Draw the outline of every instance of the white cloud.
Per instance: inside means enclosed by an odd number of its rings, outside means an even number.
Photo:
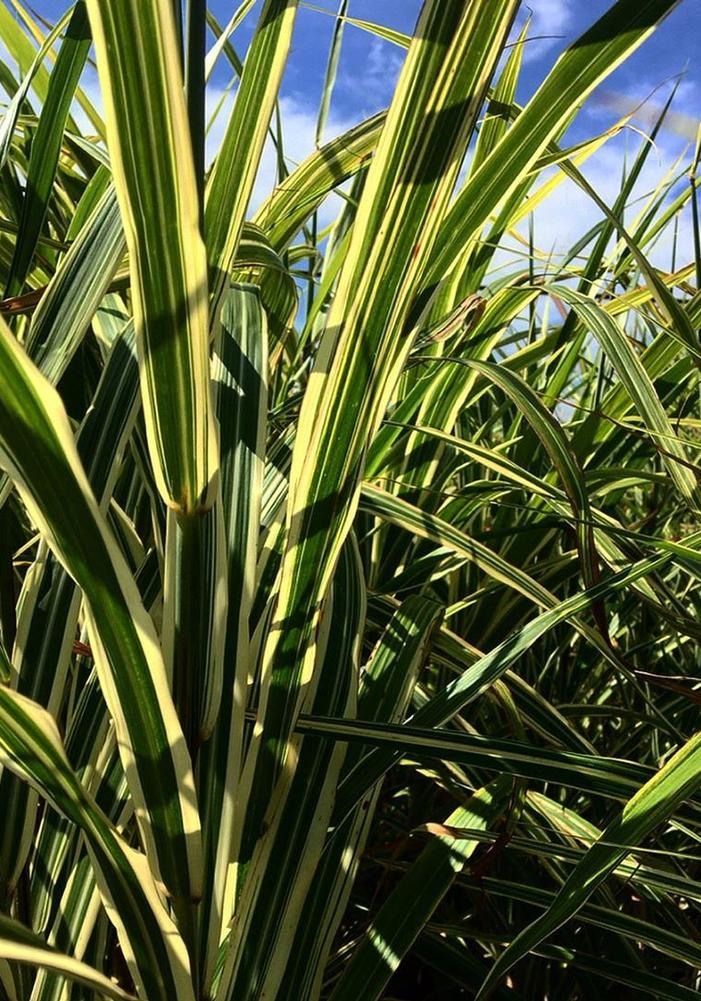
[[[371,94],[378,94],[386,98],[392,94],[404,61],[404,53],[394,45],[373,36],[368,53],[365,70],[362,77],[363,83],[363,89],[366,89],[366,82]]]
[[[395,45],[377,37],[372,37],[367,47],[364,61],[351,71],[343,65],[337,77],[337,87],[351,96],[356,104],[358,118],[365,118],[387,106],[393,94],[406,54]]]
[[[565,179],[534,212],[534,236],[536,246],[546,255],[552,254],[553,263],[558,262],[571,246],[602,218],[602,213],[587,195],[572,181]],[[593,188],[609,207],[613,205],[621,187],[626,138],[618,137],[596,152],[580,169]],[[633,230],[638,215],[646,205],[649,197],[665,178],[678,156],[677,146],[661,140],[650,152],[645,165],[629,199],[624,221],[629,233]],[[690,213],[682,212],[677,237],[677,267],[693,259],[692,233]],[[663,269],[670,268],[673,237],[673,230],[670,225],[654,246],[646,249],[653,264]],[[637,153],[640,140],[636,135],[628,139],[627,162],[630,168]],[[518,228],[522,236],[527,237],[528,224],[525,220]],[[523,267],[518,258],[512,258],[515,268]]]
[[[606,84],[594,91],[586,106],[586,112],[591,118],[621,116],[632,113],[632,123],[646,132],[650,132],[656,124],[670,93],[670,86],[673,81],[677,85],[672,104],[664,119],[662,130],[667,137],[677,136],[679,145],[695,141],[698,127],[698,117],[697,112],[700,94],[698,82],[689,77],[674,77],[661,81],[638,76],[634,79],[627,81],[623,89],[610,89]]]
[[[285,96],[280,99],[280,104],[283,132],[283,149],[288,168],[292,169],[309,155],[314,150],[317,119],[317,109],[308,107],[305,103],[292,96]],[[277,181],[277,160],[272,140],[268,137],[256,180],[249,215],[255,210],[273,189]],[[209,160],[214,155],[223,138],[233,102],[233,96],[229,94],[208,136],[207,151]],[[341,134],[354,125],[357,119],[346,119],[335,114],[332,109],[327,124],[325,142]],[[318,217],[322,227],[332,221],[342,204],[339,196],[332,196],[324,205]],[[208,98],[208,107],[210,114],[217,105],[223,93],[211,88]]]
[[[573,19],[573,7],[572,0],[530,0],[524,7],[532,12],[532,21],[534,29],[538,32],[545,31],[556,33],[565,31],[570,25]]]
[[[522,6],[517,26],[519,32],[526,18],[531,15],[531,23],[527,42],[524,49],[524,62],[530,62],[541,57],[544,53],[555,46],[563,47],[563,36],[567,35],[574,19],[574,12],[572,0],[530,0]]]

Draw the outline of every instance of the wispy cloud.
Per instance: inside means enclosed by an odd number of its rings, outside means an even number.
[[[574,23],[574,12],[572,0],[529,0],[522,8],[518,23],[519,31],[527,17],[531,17],[530,38],[524,49],[524,62],[533,62],[558,45],[562,47],[563,37],[567,36]]]
[[[337,87],[341,90],[357,104],[359,118],[368,116],[385,107],[391,98],[404,61],[404,53],[394,45],[376,37],[372,37],[363,60],[351,69],[346,65],[338,75]]]

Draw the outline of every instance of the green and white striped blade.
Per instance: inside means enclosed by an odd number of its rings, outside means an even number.
[[[79,826],[84,834],[102,896],[111,919],[115,923],[123,950],[131,971],[143,996],[158,1001],[181,997],[187,1001],[194,999],[186,949],[167,911],[144,858],[124,842],[79,782],[65,754],[54,719],[34,702],[5,688],[0,688],[0,756],[4,763],[37,788],[50,804]]]
[[[621,572],[606,578],[594,587],[565,600],[541,614],[481,657],[477,659],[470,670],[457,677],[416,712],[410,724],[423,727],[440,727],[504,674],[509,667],[542,636],[559,623],[626,586],[638,578],[653,572],[663,565],[664,556],[642,560]],[[341,819],[398,757],[397,753],[376,751],[366,756],[366,760],[357,767],[355,775],[346,777],[339,790],[336,815]]]
[[[64,14],[56,23],[52,30],[48,33],[43,43],[37,52],[32,63],[23,76],[21,82],[7,108],[0,124],[0,167],[4,166],[9,154],[13,133],[23,105],[35,75],[39,70],[57,38],[68,22],[72,15],[72,9]]]
[[[57,384],[79,346],[112,280],[124,253],[125,243],[121,219],[114,189],[110,187],[98,202],[93,212],[80,230],[67,253],[61,260],[32,317],[27,336],[26,348],[33,361],[53,385]]]
[[[8,684],[12,678],[12,667],[11,662],[2,640],[0,640],[0,684]]]
[[[286,967],[305,908],[307,892],[316,874],[325,844],[339,776],[347,752],[343,743],[326,743],[307,737],[297,749],[298,760],[289,795],[278,818],[271,819],[265,845],[253,860],[238,903],[236,927],[219,990],[224,998],[252,996],[264,1001],[274,1001],[287,986]],[[307,697],[313,713],[354,715],[357,698],[359,663],[366,609],[366,588],[356,540],[351,534],[343,548],[329,598],[324,607],[324,649],[319,648],[321,663],[315,673],[314,689]],[[261,891],[250,895],[250,887],[260,882]],[[255,905],[249,911],[246,905],[251,897]]]
[[[264,682],[251,754],[256,756],[255,772],[251,772],[248,823],[253,831],[259,828],[271,793],[287,755],[287,741],[300,705],[300,694],[313,672],[314,647],[320,604],[356,509],[365,450],[379,424],[411,343],[404,335],[414,324],[416,283],[425,268],[439,226],[445,214],[459,169],[484,96],[519,4],[506,0],[487,4],[427,1],[424,6],[360,201],[349,248],[301,411],[292,463],[287,519],[288,533],[274,622],[264,656]]]
[[[492,152],[466,180],[444,222],[432,257],[428,282],[444,277],[459,258],[461,251],[476,235],[502,200],[516,188],[551,142],[570,121],[572,116],[595,87],[611,73],[653,32],[660,21],[678,4],[679,0],[618,0],[615,4],[559,57],[553,69]]]
[[[58,902],[56,919],[49,936],[50,944],[77,959],[83,960],[89,939],[95,928],[102,906],[89,856],[85,854],[73,867],[66,879],[65,889]],[[60,1001],[63,990],[63,980],[46,970],[38,970],[32,988],[31,1001]]]
[[[76,872],[75,858],[81,858],[80,831],[70,821],[51,811],[45,811],[36,838],[29,881],[30,899],[33,927],[43,934],[50,933],[52,943],[76,956],[84,946],[90,920],[97,917],[92,910],[92,890],[95,884],[91,866]],[[131,819],[133,812],[127,786],[110,723],[94,671],[86,683],[69,723],[64,743],[67,755],[76,773],[107,817],[121,831]]]
[[[207,267],[175,24],[171,5],[153,0],[130,0],[116,4],[103,0],[87,0],[106,115],[108,148],[129,251],[132,299],[141,364],[141,386],[148,444],[159,491],[168,506],[187,514],[213,504],[218,467],[217,438],[210,397],[208,331],[208,290]]]
[[[111,185],[111,173],[106,163],[101,163],[94,169],[75,206],[75,211],[68,225],[66,232],[66,242],[70,243],[76,239],[108,189]]]
[[[659,449],[672,479],[683,497],[697,508],[700,500],[696,478],[688,467],[688,460],[684,447],[675,433],[670,420],[641,361],[624,332],[613,319],[591,298],[565,286],[559,284],[548,287],[555,295],[570,304],[599,342],[648,429],[653,441]]]
[[[567,947],[543,945],[536,950],[536,954],[559,963],[563,969],[572,969],[603,978],[606,983],[606,989],[610,989],[610,982],[653,997],[658,1001],[694,1001],[698,993],[692,989],[672,982],[667,978],[653,974],[642,968],[637,968],[629,962],[617,962],[599,954],[594,955]],[[438,969],[450,969],[452,978],[474,993],[484,978],[485,965],[475,960],[474,956],[460,939],[459,929],[432,931],[420,939],[417,950],[420,956]],[[491,996],[496,1001],[514,1001],[523,995],[515,995],[514,989],[495,987]]]
[[[265,233],[274,249],[279,253],[287,248],[293,238],[329,193],[369,164],[376,149],[386,117],[383,113],[365,120],[327,143],[309,156],[291,172],[284,184],[279,185],[257,210],[253,220]]]
[[[595,544],[589,496],[582,470],[563,427],[538,396],[521,377],[503,367],[488,363],[471,361],[466,363],[473,369],[481,373],[497,385],[510,397],[529,423],[534,433],[547,452],[558,474],[571,505],[575,526],[583,580],[585,587],[593,587],[599,579],[599,561]],[[601,627],[606,630],[605,623],[601,615]]]
[[[213,323],[216,327],[220,307],[226,294],[246,212],[251,196],[290,47],[299,0],[265,0],[256,30],[248,50],[234,106],[225,134],[209,175],[206,192],[205,229],[212,290]]]
[[[211,508],[193,515],[182,515],[170,509],[167,514],[161,642],[176,709],[191,753],[210,737],[219,711],[222,694],[227,596],[225,530],[221,498],[219,494]]]
[[[514,102],[524,54],[527,50],[527,41],[530,28],[530,16],[515,41],[488,102],[485,116],[480,127],[475,148],[474,156],[470,164],[470,170],[474,171],[490,154],[508,129],[502,109]]]
[[[577,912],[577,918],[582,924],[600,928],[614,935],[649,946],[670,958],[676,959],[697,969],[701,968],[701,947],[687,936],[616,909],[598,904],[585,903]],[[557,891],[506,880],[490,878],[484,888],[495,895],[541,907],[548,907],[557,896]]]
[[[226,916],[223,912],[225,888],[234,835],[234,825],[243,821],[234,808],[233,790],[238,786],[243,756],[248,685],[252,669],[249,618],[255,592],[268,400],[267,369],[267,326],[258,291],[253,285],[232,284],[225,301],[213,362],[216,408],[221,430],[221,483],[226,542],[228,603],[225,627],[225,649],[222,670],[220,710],[210,739],[201,749],[198,767],[205,860],[205,880],[200,923],[201,949],[204,982],[210,984]]]
[[[325,845],[306,897],[285,972],[285,985],[295,997],[317,997],[330,950],[347,905],[373,819],[382,784],[377,782],[346,822],[338,827]],[[419,673],[424,665],[442,608],[431,598],[413,594],[395,610],[363,671],[358,700],[358,714],[365,720],[400,722],[404,717]],[[348,743],[342,774],[346,774],[363,753],[363,745]]]
[[[16,920],[2,913],[0,917],[0,955],[2,959],[29,965],[33,968],[52,972],[67,980],[83,984],[101,996],[121,1001],[133,1001],[133,995],[122,989],[111,979],[85,963],[61,952],[45,943],[43,939]]]
[[[30,155],[17,239],[5,291],[5,298],[19,295],[31,268],[33,255],[43,226],[58,165],[64,130],[69,111],[90,46],[90,31],[84,1],[80,0],[75,6],[50,77],[46,95],[38,121]]]
[[[331,736],[356,744],[367,743],[366,753],[361,757],[349,756],[353,770],[352,777],[342,790],[337,811],[339,822],[346,808],[351,781],[354,787],[373,760],[378,762],[377,780],[385,769],[379,770],[380,757],[388,759],[384,749],[394,750],[393,762],[404,756],[425,759],[430,757],[540,782],[552,782],[568,788],[579,788],[590,794],[623,801],[651,777],[651,769],[633,762],[589,754],[539,748],[534,745],[465,733],[454,730],[413,725],[419,717],[419,710],[410,721],[401,725],[350,719],[325,719],[301,714],[295,728],[301,733]]]
[[[80,608],[80,593],[71,577],[41,542],[31,574],[26,575],[18,604],[18,634],[13,654],[18,690],[56,715],[64,700],[73,643],[76,633]],[[92,489],[102,509],[106,507],[119,467],[119,460],[133,427],[138,394],[138,368],[135,354],[133,325],[129,324],[113,345],[94,398],[78,432],[77,449]],[[5,879],[11,887],[21,870],[31,843],[34,824],[33,793],[8,774],[0,777],[0,794],[6,803],[6,821],[0,837],[0,865]]]
[[[317,149],[322,145],[324,132],[327,124],[331,100],[337,75],[348,5],[348,0],[339,0],[339,5],[328,57],[321,100],[318,113],[315,137],[315,142]]]
[[[84,593],[91,642],[105,699],[115,724],[120,750],[150,864],[176,898],[198,897],[201,883],[200,829],[191,763],[171,698],[158,638],[121,551],[101,514],[78,455],[66,413],[55,390],[34,367],[6,327],[0,323],[0,452],[3,464],[17,486],[29,513],[55,554]]]
[[[208,11],[207,16],[210,27],[218,37],[207,53],[205,61],[205,76],[208,81],[220,55],[229,43],[230,36],[255,4],[256,0],[242,0],[225,26],[222,30],[216,22],[213,15]]]

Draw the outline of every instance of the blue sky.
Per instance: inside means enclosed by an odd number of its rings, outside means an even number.
[[[685,91],[690,95],[695,92],[696,102],[686,102],[689,113],[694,114],[693,103],[697,103],[701,86],[701,60],[698,55],[701,36],[701,0],[682,0],[679,4],[641,49],[621,68],[610,77],[605,86],[636,99],[673,75],[685,72]],[[334,110],[343,118],[370,113],[383,106],[390,95],[400,62],[400,49],[371,37],[350,25],[345,34],[338,85],[334,97]],[[610,0],[523,0],[518,25],[532,12],[532,35],[548,37],[529,42],[520,95],[524,99],[536,88],[560,51],[610,6]],[[333,29],[334,19],[302,5],[299,10],[293,46],[283,92],[291,98],[316,106],[322,85],[326,54]],[[411,33],[421,5],[420,0],[350,0],[348,14]],[[64,0],[35,0],[33,8],[53,20],[70,5]],[[210,8],[223,24],[239,4],[233,0],[210,0]],[[260,5],[256,5],[233,39],[243,49],[250,36]],[[314,5],[333,13],[337,6],[336,0],[315,0]]]
[[[629,62],[610,77],[605,86],[637,99],[670,77],[684,71],[689,94],[694,89],[698,100],[701,72],[699,47],[701,36],[701,0],[683,0]],[[349,25],[345,33],[338,84],[334,98],[335,110],[343,117],[370,113],[382,106],[390,95],[400,62],[400,49],[370,37],[364,32]],[[532,40],[528,45],[520,96],[523,100],[537,87],[561,50],[578,36],[610,6],[607,0],[531,0],[522,4],[518,25],[532,11],[532,35],[552,37]],[[322,54],[328,46],[333,28],[333,18],[301,7],[284,91],[293,97],[303,97],[315,106],[322,86],[325,60]],[[419,0],[351,0],[349,13],[358,18],[369,20],[411,33],[421,6]],[[211,7],[225,21],[234,5],[217,0]],[[315,5],[333,11],[337,4],[331,0],[318,0]]]
[[[655,108],[667,97],[672,79],[683,73],[675,105],[678,116],[670,123],[677,127],[661,134],[637,193],[640,198],[650,191],[691,139],[701,113],[701,0],[683,0],[628,62],[611,75],[587,103],[577,119],[569,138],[576,140],[602,132],[626,111],[654,92],[648,107]],[[282,88],[286,151],[293,163],[303,158],[313,147],[316,116],[334,22],[333,17],[301,5],[298,15],[291,53]],[[345,32],[337,82],[332,101],[327,138],[387,105],[401,65],[403,50],[350,25]],[[515,31],[531,12],[533,40],[528,43],[518,97],[524,102],[546,75],[560,52],[611,5],[607,0],[523,0]],[[596,219],[585,197],[564,183],[536,220],[536,239],[543,250],[564,247]],[[642,139],[631,129],[610,142],[584,169],[603,197],[614,198],[624,151],[631,155]],[[420,8],[420,0],[350,0],[348,14],[411,33]],[[232,38],[237,50],[244,52],[261,6],[259,2]],[[212,78],[211,108],[230,80],[225,61],[221,60]],[[66,0],[35,0],[34,8],[52,20],[67,8]],[[238,6],[238,0],[210,0],[210,8],[223,24]],[[273,182],[273,158],[269,154],[261,172],[256,199],[260,199]],[[225,123],[226,106],[210,135],[210,149],[214,148]],[[312,0],[333,15],[338,5],[337,0]],[[651,122],[642,111],[633,121],[643,131]],[[682,249],[690,246],[688,224],[680,235]],[[87,79],[88,89],[97,91],[96,81]]]

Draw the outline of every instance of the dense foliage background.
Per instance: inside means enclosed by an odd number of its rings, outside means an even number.
[[[0,653],[0,998],[4,1001],[141,997],[142,1001],[343,1001],[422,998],[581,999],[649,997],[691,1001],[700,987],[700,678],[699,381],[701,311],[696,122],[674,113],[675,86],[655,95],[651,113],[616,99],[622,118],[589,135],[579,110],[676,5],[675,0],[618,0],[566,50],[525,102],[516,100],[531,29],[517,0],[425,0],[412,37],[335,7],[313,153],[299,164],[288,155],[280,86],[296,27],[297,0],[244,0],[222,26],[203,0],[86,0],[49,25],[20,0],[0,4],[5,110],[0,125]],[[388,108],[324,142],[346,31],[393,45],[403,66]],[[565,184],[590,206],[587,226],[563,254],[537,240]],[[614,149],[618,192],[602,199],[587,168]],[[668,128],[689,142],[667,171],[648,169]],[[207,113],[207,79],[228,73],[232,91]],[[273,190],[260,196],[261,163],[275,162]],[[244,52],[238,38],[252,17],[257,28]]]

